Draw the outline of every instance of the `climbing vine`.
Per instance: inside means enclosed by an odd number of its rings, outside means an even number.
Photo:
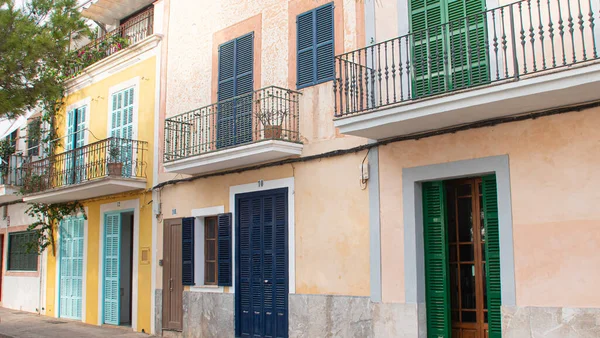
[[[31,204],[26,211],[27,215],[37,220],[27,228],[33,235],[33,240],[26,244],[28,252],[34,252],[40,254],[50,246],[52,250],[52,254],[56,257],[55,234],[61,220],[67,217],[82,215],[84,219],[87,219],[83,205],[77,202],[58,203],[52,204]]]

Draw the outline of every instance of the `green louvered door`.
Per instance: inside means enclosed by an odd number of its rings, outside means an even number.
[[[110,135],[113,139],[110,146],[111,149],[117,149],[117,160],[123,164],[122,173],[122,177],[131,177],[133,168],[133,140],[134,124],[133,120],[134,112],[135,96],[134,88],[132,87],[116,93],[112,95],[111,123],[111,130]]]
[[[443,181],[423,183],[423,217],[425,252],[426,288],[427,328],[428,337],[437,337],[450,338],[450,303],[449,282],[448,249],[445,191]]]
[[[60,227],[60,278],[59,301],[59,317],[72,319],[81,320],[82,312],[83,277],[84,239],[84,220],[81,218],[70,218],[62,221]]]
[[[115,325],[119,325],[120,313],[120,260],[121,218],[121,214],[105,214],[105,221],[104,248],[104,310],[103,308],[104,323]]]
[[[483,220],[485,232],[486,273],[487,277],[486,283],[487,289],[488,329],[490,338],[501,338],[502,317],[501,312],[501,284],[500,261],[499,225],[498,210],[497,185],[495,175],[490,175],[482,177],[482,198]]]
[[[487,38],[486,23],[484,14],[485,8],[485,0],[410,0],[410,24],[412,51],[412,63],[413,67],[412,92],[413,97],[417,98],[482,84],[489,81],[489,71],[488,56],[486,44]]]
[[[87,174],[84,155],[81,149],[85,144],[86,105],[79,108],[71,110],[67,113],[67,135],[65,144],[66,156],[66,163],[67,168],[65,168],[67,173],[64,177],[64,184],[67,185],[81,183],[86,179]]]

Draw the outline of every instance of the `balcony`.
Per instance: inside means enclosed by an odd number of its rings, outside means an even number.
[[[122,19],[130,16],[147,6],[155,2],[157,0],[122,0],[118,1],[112,0],[79,0],[82,6],[81,11],[82,15],[95,21],[110,25]]]
[[[523,113],[587,102],[600,99],[600,66],[598,52],[600,45],[600,27],[596,23],[599,17],[589,1],[555,0],[537,2],[526,0],[513,3],[421,30],[344,54],[336,56],[335,103],[335,125],[342,133],[374,139],[383,139]]]
[[[21,196],[19,196],[20,190],[23,183],[23,172],[22,168],[26,163],[30,162],[30,157],[21,155],[12,155],[6,160],[2,159],[0,165],[0,203],[7,203],[21,200]]]
[[[302,150],[299,132],[299,93],[288,89],[271,86],[243,95],[219,102],[182,114],[167,118],[164,125],[165,139],[164,168],[169,172],[188,174],[196,174],[259,163],[299,155]]]
[[[150,36],[154,33],[154,7],[150,8],[142,12],[127,20],[116,29],[74,51],[76,57],[74,63],[68,67],[69,77],[75,77],[88,67],[119,52],[124,49],[141,41]]]
[[[146,188],[147,154],[148,142],[127,139],[110,138],[23,165],[23,201],[31,203],[55,203],[88,199]]]

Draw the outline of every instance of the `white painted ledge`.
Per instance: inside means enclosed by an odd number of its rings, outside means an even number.
[[[373,111],[337,119],[334,122],[335,127],[339,128],[341,133],[378,140],[420,132],[439,129],[484,120],[582,103],[600,99],[600,62],[591,62],[559,70],[528,76],[516,81],[510,81],[474,88],[467,90],[381,108]]]
[[[249,165],[280,159],[292,156],[298,156],[302,153],[303,144],[277,140],[266,140],[258,142],[208,153],[170,162],[164,164],[165,170],[168,172],[186,174],[197,174]]]
[[[7,203],[17,201],[23,199],[18,195],[19,191],[19,188],[11,185],[0,185],[0,203]]]
[[[135,179],[109,176],[104,178],[97,179],[82,183],[49,190],[39,193],[27,195],[23,197],[23,202],[34,203],[58,203],[72,201],[77,201],[94,198],[131,191],[145,189],[146,187],[146,179]]]

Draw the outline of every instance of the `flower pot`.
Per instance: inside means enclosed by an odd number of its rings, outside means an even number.
[[[270,125],[268,124],[264,126],[264,135],[265,139],[281,139],[282,130],[282,126],[280,125]]]
[[[121,176],[122,174],[123,163],[108,163],[108,172],[109,176]]]

